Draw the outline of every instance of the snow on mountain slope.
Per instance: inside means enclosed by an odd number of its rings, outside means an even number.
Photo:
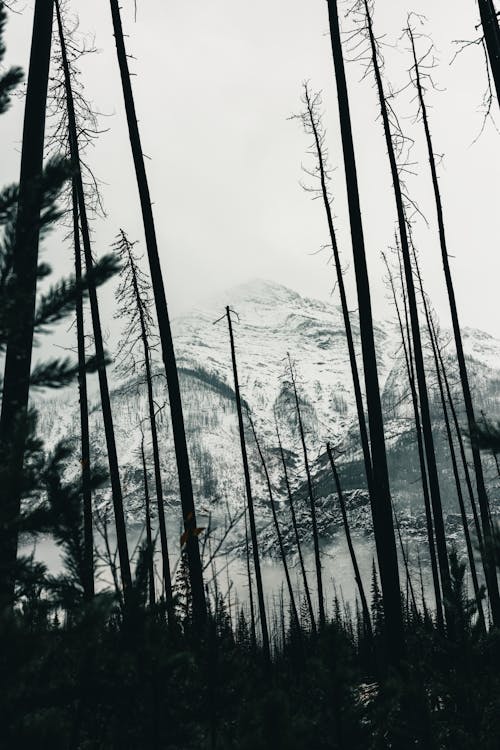
[[[230,289],[227,294],[173,321],[173,330],[197,503],[203,512],[216,505],[242,509],[244,494],[227,325],[224,316],[227,303],[238,315],[233,321],[242,396],[252,411],[269,465],[279,504],[284,496],[275,438],[274,416],[277,412],[294,484],[302,495],[302,459],[294,415],[282,386],[287,379],[287,351],[294,361],[307,430],[307,442],[320,496],[326,498],[333,491],[321,455],[326,439],[347,449],[343,459],[343,475],[348,491],[364,487],[357,433],[355,407],[341,309],[330,303],[304,297],[287,287],[268,281],[258,280]],[[392,323],[380,323],[375,332],[387,440],[390,451],[390,466],[395,489],[402,492],[410,477],[418,493],[418,473],[412,435],[411,405],[398,334]],[[141,440],[141,420],[148,442],[146,393],[135,377],[112,391],[113,411],[129,520],[142,518],[142,479],[137,455]],[[464,341],[477,408],[496,414],[499,410],[500,341],[479,330],[464,329]],[[69,400],[58,397],[39,403],[39,429],[49,448],[62,437],[78,436],[78,405],[76,395]],[[164,379],[158,366],[156,386],[164,481],[167,501],[177,508],[177,479]],[[429,353],[428,357],[437,446],[442,465],[443,482],[449,484],[441,418]],[[265,485],[256,449],[249,437],[249,453],[257,503],[268,518]],[[98,398],[91,414],[93,455],[105,464],[106,454]],[[452,380],[458,380],[452,343],[444,349]],[[359,353],[358,321],[353,317],[355,344]]]

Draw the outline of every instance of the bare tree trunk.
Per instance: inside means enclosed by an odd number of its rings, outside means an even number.
[[[88,288],[96,354],[103,417],[110,475],[120,566],[120,571],[126,604],[131,587],[131,576],[123,501],[110,397],[97,294],[95,284],[92,278],[93,263],[89,228],[87,216],[79,153],[78,135],[67,54],[58,0],[56,0],[56,9],[64,75],[68,117],[70,153],[77,196],[85,261],[88,280]]]
[[[193,604],[193,620],[198,627],[202,627],[206,619],[206,604],[198,537],[196,533],[197,523],[182,404],[178,374],[159,255],[149,189],[136,114],[121,20],[118,0],[110,0],[111,11],[130,139],[140,199],[151,278],[156,308],[163,360],[169,395],[170,407],[184,525],[186,536],[186,545]]]
[[[39,182],[42,175],[47,95],[53,20],[53,0],[36,0],[34,13],[29,72],[26,90],[15,248],[13,263],[14,291],[16,303],[16,325],[9,330],[5,357],[0,427],[0,467],[2,475],[0,485],[0,601],[11,602],[15,590],[11,574],[16,561],[18,538],[16,523],[21,507],[21,488],[26,435],[36,296],[41,198]]]
[[[228,323],[236,401],[241,449],[247,500],[247,504],[250,526],[258,602],[263,645],[264,657],[267,665],[270,665],[271,658],[265,604],[260,564],[253,500],[245,438],[241,399],[238,376],[234,339],[230,308],[226,306],[226,314]]]
[[[146,537],[148,546],[149,562],[149,574],[148,578],[149,592],[149,603],[152,608],[155,604],[154,564],[154,552],[151,523],[150,502],[146,460],[144,449],[144,436],[142,436],[141,445],[141,454],[143,474],[144,493],[145,505],[146,533]]]
[[[446,402],[442,379],[442,375],[437,353],[437,342],[434,327],[427,311],[426,312],[430,337],[433,353],[445,425],[457,495],[466,545],[467,552],[479,619],[482,631],[486,633],[486,627],[482,605],[480,589],[477,574],[467,517],[458,467],[453,440]]]
[[[304,462],[307,480],[308,491],[312,524],[312,529],[316,571],[317,587],[319,610],[319,628],[322,629],[325,625],[325,613],[321,561],[314,494],[310,469],[307,449],[299,401],[293,369],[292,362],[289,354],[287,354],[288,358],[291,380],[293,389],[300,436],[303,452]]]
[[[450,269],[442,203],[425,100],[421,83],[415,45],[411,29],[408,30],[412,45],[415,75],[415,80],[425,133],[433,187],[435,199],[443,267],[449,300],[459,369],[469,430],[469,434],[474,434],[476,423],[465,358],[452,277]],[[492,541],[492,531],[488,511],[488,499],[485,484],[480,452],[476,445],[472,442],[472,450],[483,535],[486,567],[485,572],[494,625],[500,626],[500,597]],[[498,58],[500,47],[496,46],[497,87],[500,83],[500,62]],[[479,1],[484,28],[485,24],[483,17],[486,6],[492,6],[491,2]],[[498,23],[495,16],[492,20],[495,24],[498,43]],[[490,55],[490,61],[493,69],[494,62]]]
[[[81,466],[83,501],[85,572],[85,597],[90,600],[94,595],[93,525],[92,508],[92,494],[90,484],[91,477],[90,460],[90,438],[88,404],[86,368],[85,337],[84,324],[83,296],[80,291],[77,297],[76,308],[77,349],[78,355],[78,378],[81,440]],[[75,279],[80,283],[82,276],[82,267],[77,186],[73,178],[72,192],[73,229],[75,262]]]
[[[290,508],[296,544],[303,581],[306,600],[308,608],[312,632],[316,633],[316,625],[309,586],[306,573],[300,538],[295,511],[294,502],[289,480],[285,457],[278,428],[276,422],[276,431],[287,492],[288,499]]]
[[[436,609],[437,624],[440,631],[444,633],[443,608],[435,544],[433,523],[423,441],[417,390],[416,388],[408,317],[407,313],[406,296],[403,273],[399,256],[401,288],[405,317],[404,323],[397,300],[397,294],[390,268],[384,254],[383,258],[386,265],[394,303],[396,310],[403,348],[408,379],[411,392],[421,479],[426,519],[426,526]]]
[[[344,530],[354,572],[355,579],[357,584],[360,596],[365,625],[370,641],[373,637],[370,613],[366,597],[352,540],[348,521],[343,493],[339,477],[330,444],[328,442],[326,446],[330,462],[331,467],[335,482],[344,528]]]
[[[143,350],[150,428],[151,432],[156,496],[162,558],[163,581],[168,618],[170,625],[174,624],[175,617],[173,601],[171,575],[165,515],[162,479],[159,452],[159,447],[151,366],[151,355],[144,315],[144,310],[139,288],[135,263],[130,250],[130,246],[127,242],[129,263],[135,299],[139,316],[140,333]]]
[[[318,124],[314,115],[314,109],[306,83],[305,88],[305,94],[310,124],[314,139],[318,163],[322,197],[328,225],[331,245],[335,266],[345,330],[357,412],[361,443],[363,454],[367,481],[371,503],[373,494],[372,487],[372,463],[360,381],[346,292],[342,268],[333,220],[332,212],[328,193],[325,161],[320,134],[318,130]]]
[[[418,314],[412,267],[410,255],[404,206],[397,161],[394,149],[387,105],[378,57],[378,53],[368,0],[363,0],[370,45],[372,62],[380,107],[393,184],[406,285],[406,290],[410,316],[416,374],[430,492],[433,511],[436,542],[447,626],[451,634],[453,630],[453,614],[449,606],[451,599],[451,585],[442,507],[432,429]]]
[[[253,595],[253,587],[251,574],[250,557],[248,534],[247,509],[245,509],[245,539],[246,561],[247,575],[249,591],[250,615],[250,627],[251,643],[254,649],[256,646],[256,636],[255,615]]]
[[[290,600],[290,604],[297,628],[298,633],[300,634],[300,623],[297,610],[287,561],[281,532],[277,516],[271,482],[267,466],[260,444],[258,440],[253,421],[248,412],[248,417],[260,459],[264,470],[271,507],[272,515],[278,541],[279,550],[284,572]]]
[[[338,17],[337,0],[328,0],[328,7],[333,60],[337,85],[337,94],[343,150],[355,274],[356,279],[366,398],[372,462],[374,503],[372,509],[374,530],[385,610],[388,637],[391,644],[391,655],[396,662],[400,660],[404,650],[404,641],[397,553],[392,513],[386,450],[375,347],[369,282],[362,222],[349,102]]]

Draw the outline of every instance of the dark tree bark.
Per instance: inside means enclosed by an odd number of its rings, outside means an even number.
[[[165,593],[165,598],[169,623],[173,625],[175,618],[172,589],[171,574],[165,515],[163,489],[160,460],[158,434],[156,418],[153,383],[151,368],[151,354],[147,331],[144,306],[139,287],[137,270],[130,243],[122,232],[122,236],[127,252],[127,261],[130,271],[133,291],[139,319],[140,336],[143,352],[143,356],[147,393],[150,428],[151,432],[155,486],[162,558],[163,582]]]
[[[343,522],[344,530],[354,572],[354,574],[360,596],[365,626],[369,638],[372,639],[373,635],[370,613],[358,564],[350,532],[343,493],[339,477],[330,444],[328,442],[326,446],[330,462],[331,467],[335,482]]]
[[[303,453],[307,482],[312,525],[312,530],[315,560],[318,599],[319,613],[319,628],[322,629],[325,625],[325,612],[321,560],[314,493],[303,424],[300,405],[292,362],[289,354],[287,354],[298,422],[299,430]]]
[[[411,28],[408,32],[412,45],[414,64],[415,81],[425,134],[435,200],[443,267],[448,295],[460,376],[469,431],[471,435],[475,433],[476,422],[465,357],[454,289],[449,260],[444,220],[444,215],[425,99],[420,76],[415,44]],[[488,500],[479,448],[472,442],[472,452],[484,542],[487,586],[491,605],[493,621],[496,626],[500,626],[500,597],[492,541],[492,531],[488,511]],[[480,8],[491,5],[480,0]],[[498,56],[500,49],[497,48],[497,69],[500,73]],[[494,21],[498,36],[498,24],[495,17]]]
[[[250,552],[248,534],[247,509],[245,509],[245,540],[246,562],[247,576],[249,591],[250,617],[250,629],[251,643],[254,649],[256,646],[256,636],[255,615],[253,593],[253,588],[250,561]]]
[[[144,449],[144,437],[142,437],[141,444],[141,456],[143,475],[144,496],[145,504],[146,537],[148,546],[149,562],[149,573],[148,577],[149,595],[149,603],[152,608],[155,604],[154,564],[154,552],[152,532],[150,508],[150,500],[146,461]]]
[[[453,614],[448,604],[451,600],[451,582],[448,559],[441,499],[433,437],[429,403],[417,305],[409,246],[405,210],[397,161],[393,141],[386,98],[378,56],[378,51],[373,29],[372,20],[368,0],[363,0],[365,9],[367,30],[371,51],[371,57],[382,119],[386,146],[388,153],[398,220],[398,230],[401,246],[411,327],[416,376],[420,407],[430,493],[434,519],[434,526],[447,628],[452,634],[453,629]]]
[[[373,473],[372,477],[374,500],[372,511],[377,552],[385,610],[388,637],[392,646],[391,655],[397,663],[404,652],[403,620],[402,616],[398,564],[392,512],[384,431],[374,338],[370,291],[361,213],[349,102],[338,17],[337,0],[328,0],[329,19],[333,58],[337,87],[337,95],[344,161],[351,234],[358,301],[361,343]]]
[[[110,0],[111,12],[130,140],[137,180],[152,284],[156,308],[163,361],[168,389],[181,501],[186,539],[186,545],[193,604],[193,620],[197,626],[202,627],[206,619],[206,600],[198,538],[195,507],[179,380],[158,248],[150,195],[134,102],[118,0]]]
[[[56,0],[56,9],[63,67],[64,71],[69,134],[70,156],[76,190],[85,262],[88,279],[88,289],[98,372],[98,376],[109,466],[121,576],[125,602],[127,601],[132,585],[123,501],[109,389],[96,286],[92,279],[93,262],[90,235],[80,161],[77,125],[72,92],[72,86],[61,17],[58,0]]]
[[[266,664],[270,665],[271,658],[265,604],[261,572],[252,492],[245,437],[243,417],[236,358],[234,338],[230,308],[226,306],[226,315],[228,323],[235,391],[235,396],[238,420],[241,450],[244,473],[248,512],[250,527],[256,584],[264,657]]]
[[[443,607],[437,560],[430,498],[420,415],[414,370],[408,317],[403,273],[398,247],[398,259],[400,267],[400,278],[404,312],[404,321],[398,304],[396,290],[393,277],[388,262],[383,254],[383,258],[387,269],[390,286],[396,311],[403,349],[408,380],[410,386],[417,441],[417,446],[426,520],[426,526],[436,609],[436,617],[439,630],[444,633]]]
[[[454,479],[456,487],[458,500],[465,540],[477,609],[479,621],[483,632],[486,632],[486,627],[479,584],[467,517],[453,439],[444,390],[442,374],[439,361],[437,354],[437,341],[433,324],[430,318],[428,311],[426,309],[426,315],[436,371],[441,402],[450,454]]]
[[[79,400],[80,418],[81,468],[82,482],[85,554],[85,594],[87,599],[91,599],[94,595],[93,528],[90,455],[90,437],[87,386],[83,297],[81,292],[77,295],[76,308],[76,326],[77,336]],[[73,228],[75,263],[75,279],[80,283],[82,276],[82,267],[77,186],[73,178],[72,191]]]
[[[494,5],[493,0],[478,0],[481,22],[483,30],[485,44],[488,58],[497,96],[497,100],[500,106],[500,32],[498,20]]]
[[[296,546],[299,558],[299,562],[301,570],[309,616],[313,633],[316,633],[316,625],[308,581],[305,566],[300,538],[295,511],[293,496],[291,489],[285,457],[277,424],[276,422],[276,431],[282,465],[291,515],[294,532]]]
[[[18,538],[16,522],[20,512],[22,476],[26,437],[30,376],[34,330],[39,240],[39,226],[41,205],[40,180],[42,176],[47,96],[54,6],[53,0],[36,0],[34,15],[29,70],[26,91],[15,246],[13,265],[14,282],[12,291],[16,300],[16,324],[9,332],[5,356],[0,429],[0,465],[2,473],[0,484],[0,600],[11,602],[14,590],[11,572],[16,562]]]
[[[326,215],[335,267],[345,330],[357,412],[359,429],[367,481],[371,502],[372,500],[372,466],[369,441],[364,409],[360,380],[355,350],[352,329],[342,268],[336,236],[327,184],[327,170],[322,142],[323,138],[320,132],[320,123],[315,112],[314,103],[311,99],[307,85],[305,83],[305,98],[310,126],[314,140],[317,158],[321,188],[321,194]]]
[[[282,563],[283,567],[290,600],[290,604],[297,628],[297,632],[300,633],[300,623],[293,590],[281,532],[277,516],[272,487],[267,466],[255,429],[253,421],[249,413],[248,418],[259,455],[265,474],[273,519]]]

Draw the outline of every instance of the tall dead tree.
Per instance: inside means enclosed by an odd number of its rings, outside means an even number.
[[[310,590],[307,577],[302,549],[302,545],[298,528],[294,501],[289,479],[285,456],[278,427],[277,419],[276,422],[276,432],[286,489],[291,515],[296,547],[298,554],[304,589],[311,627],[314,634],[316,631],[316,625]]]
[[[243,464],[248,514],[250,527],[258,603],[264,656],[266,663],[270,665],[271,657],[263,587],[261,571],[252,491],[245,436],[241,397],[240,392],[232,321],[230,309],[227,305],[226,311],[229,333],[236,403],[242,459]]]
[[[393,520],[379,382],[376,355],[369,279],[368,275],[354,146],[348,93],[339,24],[337,0],[328,0],[328,7],[332,52],[337,88],[337,98],[343,151],[355,275],[356,280],[366,399],[372,463],[373,501],[372,512],[388,637],[392,646],[391,655],[397,663],[404,652],[404,640],[397,552]]]
[[[160,261],[150,194],[137,119],[118,0],[110,0],[111,13],[130,141],[137,180],[151,280],[155,302],[162,355],[169,396],[170,408],[186,543],[186,547],[193,604],[193,619],[196,625],[202,626],[206,618],[206,605],[202,566],[198,541],[195,505],[178,373]]]
[[[139,266],[139,259],[134,252],[135,243],[130,241],[124,231],[120,230],[114,247],[123,264],[120,274],[121,282],[116,294],[119,305],[116,317],[126,321],[125,329],[120,344],[120,355],[129,373],[130,367],[134,371],[141,369],[146,385],[149,421],[152,447],[156,499],[162,559],[163,581],[167,611],[170,623],[174,623],[174,612],[168,542],[165,515],[163,486],[162,479],[155,398],[153,384],[152,361],[152,341],[154,326],[151,301],[149,293],[150,282]],[[136,346],[140,347],[140,358],[136,360]]]
[[[36,0],[34,12],[29,69],[26,91],[17,214],[15,248],[12,271],[13,278],[12,293],[16,300],[16,324],[9,329],[5,356],[0,425],[0,464],[2,468],[0,487],[0,598],[10,602],[13,594],[13,580],[8,580],[8,573],[16,563],[18,536],[15,522],[20,513],[22,476],[27,428],[29,391],[35,316],[40,220],[42,196],[41,192],[48,83],[54,6],[53,0]]]
[[[369,0],[363,0],[367,34],[370,48],[371,63],[374,74],[392,180],[397,216],[399,237],[405,275],[406,291],[410,318],[414,358],[429,483],[435,530],[437,551],[440,570],[444,606],[447,626],[451,635],[453,631],[453,613],[450,607],[451,599],[451,582],[444,525],[442,506],[433,436],[432,427],[418,312],[408,238],[405,207],[398,163],[394,143],[388,104],[383,82],[378,47],[373,28],[372,17]]]
[[[248,526],[247,517],[248,509],[245,507],[245,549],[246,565],[249,594],[250,618],[250,631],[251,643],[254,648],[256,647],[256,637],[255,614],[253,594],[253,589],[250,560],[250,548],[248,534]]]
[[[474,434],[476,430],[476,422],[465,357],[453,282],[451,273],[444,220],[444,214],[430,129],[424,93],[424,87],[419,66],[413,32],[409,26],[408,33],[412,45],[413,61],[413,81],[417,91],[420,111],[424,128],[435,201],[443,268],[444,272],[450,307],[460,377],[468,425],[469,433]],[[492,531],[488,511],[488,501],[480,452],[477,446],[472,442],[472,452],[484,542],[487,586],[491,605],[493,621],[496,626],[500,626],[500,596],[496,571],[492,541]],[[500,72],[499,47],[496,52],[497,58],[496,63],[500,81]],[[480,0],[480,9],[487,5],[492,7],[492,3]],[[498,36],[498,23],[495,16],[494,20]]]
[[[94,587],[93,522],[91,480],[90,436],[86,360],[83,296],[81,292],[77,295],[76,306],[76,322],[78,365],[78,377],[80,425],[81,463],[83,504],[86,584],[85,593],[88,599],[92,598],[95,592]],[[81,282],[82,276],[82,265],[77,187],[74,177],[72,183],[72,200],[75,276],[77,282]]]
[[[266,462],[258,439],[253,421],[249,412],[246,413],[249,421],[254,439],[264,472],[269,496],[273,521],[276,533],[281,560],[282,563],[289,595],[290,605],[297,629],[300,634],[300,623],[293,590],[285,549],[277,515],[272,486]]]
[[[336,487],[342,518],[345,534],[355,578],[359,593],[362,607],[364,622],[364,626],[371,640],[373,636],[370,613],[358,564],[351,536],[346,510],[345,502],[339,475],[335,463],[330,443],[327,443],[326,447]]]
[[[322,199],[327,221],[339,292],[355,398],[360,436],[370,500],[372,500],[372,474],[371,455],[358,367],[342,266],[333,220],[328,183],[330,177],[328,163],[328,154],[325,142],[325,133],[323,128],[319,109],[321,102],[320,93],[311,94],[307,82],[304,86],[303,102],[307,109],[300,117],[306,132],[312,136],[313,140],[312,148],[317,161],[316,169],[312,172],[308,170],[308,174],[319,179],[320,189],[311,189]]]
[[[96,287],[92,280],[94,266],[81,167],[79,149],[78,130],[74,106],[71,77],[61,14],[58,0],[56,0],[56,9],[59,38],[64,75],[68,121],[68,133],[71,163],[77,199],[80,224],[86,269],[89,280],[88,288],[102,410],[108,458],[120,567],[120,573],[126,603],[130,593],[132,584],[123,500],[113,421],[104,347]]]
[[[398,295],[390,266],[384,253],[382,255],[388,274],[388,279],[397,316],[404,356],[408,382],[410,386],[417,444],[418,455],[426,521],[427,540],[428,544],[435,601],[437,625],[440,630],[444,632],[443,608],[434,534],[434,530],[425,457],[421,422],[414,368],[406,300],[406,294],[403,271],[401,264],[398,245],[397,245],[400,276],[400,288],[404,313],[404,319],[398,302]]]
[[[325,623],[325,612],[321,560],[314,493],[304,429],[294,370],[291,358],[289,353],[287,353],[291,383],[293,392],[300,438],[301,442],[305,468],[312,525],[312,530],[315,561],[319,615],[319,625],[320,629],[324,627]]]

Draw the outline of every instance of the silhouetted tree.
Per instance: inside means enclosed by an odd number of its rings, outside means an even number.
[[[86,270],[90,280],[89,295],[101,401],[112,493],[117,540],[120,560],[120,571],[126,604],[132,584],[124,509],[114,428],[106,366],[106,361],[96,287],[92,282],[94,264],[91,245],[90,234],[80,162],[78,130],[73,101],[72,84],[61,13],[58,0],[56,0],[56,9],[59,39],[64,74],[68,120],[68,133],[73,180],[75,184]]]
[[[311,518],[316,571],[317,588],[319,611],[319,629],[323,628],[325,624],[325,612],[323,588],[319,540],[314,493],[310,468],[307,448],[299,398],[296,383],[296,379],[291,358],[289,353],[287,353],[291,383],[297,416],[297,420],[302,448],[306,474]]]
[[[145,512],[146,538],[148,547],[151,552],[149,556],[148,565],[149,604],[152,608],[155,603],[154,567],[154,548],[152,532],[150,508],[150,501],[148,479],[147,466],[144,448],[144,435],[142,435],[141,444],[141,458],[143,477]]]
[[[374,34],[371,10],[369,0],[363,0],[370,54],[381,114],[393,185],[398,224],[398,232],[405,275],[406,292],[410,316],[413,350],[426,457],[430,493],[434,519],[434,525],[445,612],[448,627],[451,633],[453,626],[450,612],[446,612],[450,591],[450,578],[442,506],[432,428],[418,313],[408,238],[405,207],[398,163],[393,138],[389,108],[383,82],[378,45]],[[400,143],[405,138],[398,134]]]
[[[243,465],[249,522],[250,528],[257,592],[264,658],[268,665],[271,658],[264,596],[261,571],[252,491],[246,446],[240,389],[239,384],[234,338],[230,307],[226,306],[226,311],[229,333],[236,403],[242,459]]]
[[[497,96],[497,100],[500,106],[500,32],[498,19],[493,0],[478,0],[481,22],[483,30],[485,47],[490,65],[491,74],[494,81]]]
[[[154,331],[154,321],[152,311],[152,303],[149,292],[149,280],[139,267],[139,260],[134,252],[134,244],[121,229],[114,247],[122,262],[121,282],[117,292],[118,308],[117,317],[126,321],[120,345],[120,356],[134,371],[138,369],[143,371],[147,392],[149,422],[151,434],[156,495],[163,570],[163,579],[168,615],[173,618],[172,588],[161,470],[156,411],[153,385],[151,341]],[[137,361],[136,347],[140,347],[140,354]]]
[[[461,383],[469,431],[474,432],[476,422],[469,381],[454,289],[451,273],[444,220],[444,215],[424,92],[424,87],[419,66],[413,32],[409,26],[408,33],[412,45],[413,61],[413,79],[417,92],[420,111],[424,128],[435,201],[443,266],[449,301]],[[494,562],[491,551],[491,529],[488,512],[488,502],[480,453],[473,442],[472,450],[485,550],[486,578],[494,624],[500,626],[500,597]],[[497,88],[500,84],[500,38],[498,32],[498,24],[491,0],[479,0],[483,27],[487,41],[490,35],[495,36],[495,51],[488,47],[492,69],[497,75]],[[497,56],[492,58],[492,54]]]
[[[295,511],[293,495],[291,489],[286,462],[277,421],[275,415],[275,423],[276,432],[283,472],[291,515],[297,553],[298,554],[308,611],[311,628],[313,632],[316,632],[316,626],[310,591],[306,573],[301,541],[297,524],[297,520]]]
[[[206,604],[198,537],[194,532],[197,527],[195,507],[179,381],[162,273],[158,250],[151,200],[137,120],[122,26],[118,0],[110,0],[111,12],[128,126],[142,213],[151,280],[156,309],[160,342],[168,389],[172,424],[184,525],[186,533],[186,545],[193,600],[193,617],[198,626],[203,625],[206,617]]]
[[[387,271],[393,301],[396,311],[405,361],[406,370],[411,393],[420,471],[426,521],[427,540],[431,566],[438,627],[443,631],[444,627],[441,590],[436,553],[432,515],[421,423],[415,376],[408,316],[404,278],[399,251],[399,247],[396,238],[400,280],[400,290],[404,314],[403,318],[398,301],[398,295],[390,266],[384,253],[382,255]]]
[[[40,226],[40,216],[42,208],[42,178],[46,109],[54,4],[52,0],[36,0],[34,13],[29,70],[26,92],[19,187],[17,205],[16,238],[12,259],[10,289],[16,305],[16,324],[9,328],[5,354],[2,402],[0,417],[0,463],[3,469],[0,484],[0,570],[7,570],[15,563],[17,552],[17,535],[13,529],[14,520],[19,516],[25,440],[26,436],[33,338],[34,332]],[[0,102],[2,111],[7,107],[10,93],[20,78],[19,70],[11,69],[0,81]],[[11,597],[13,590],[2,577],[0,598]],[[5,8],[2,2],[0,21],[0,32],[5,24]],[[3,45],[0,49],[1,58],[4,50]]]
[[[392,645],[391,655],[397,662],[403,653],[404,645],[398,564],[393,520],[379,382],[374,338],[371,302],[359,193],[349,102],[339,25],[337,0],[328,0],[329,24],[336,81],[340,126],[343,150],[351,235],[358,302],[360,331],[373,475],[374,506],[372,510],[375,536],[389,637]]]
[[[279,549],[289,595],[290,605],[292,612],[298,631],[300,631],[300,624],[293,590],[282,536],[277,516],[273,492],[270,478],[266,462],[256,433],[254,423],[248,410],[247,415],[260,459],[264,470],[271,508],[274,525],[278,542]]]
[[[364,619],[364,626],[370,638],[373,636],[372,630],[370,614],[356,556],[350,532],[343,493],[338,473],[330,444],[328,442],[326,447],[336,487],[346,539],[353,567],[355,580],[358,587]]]

